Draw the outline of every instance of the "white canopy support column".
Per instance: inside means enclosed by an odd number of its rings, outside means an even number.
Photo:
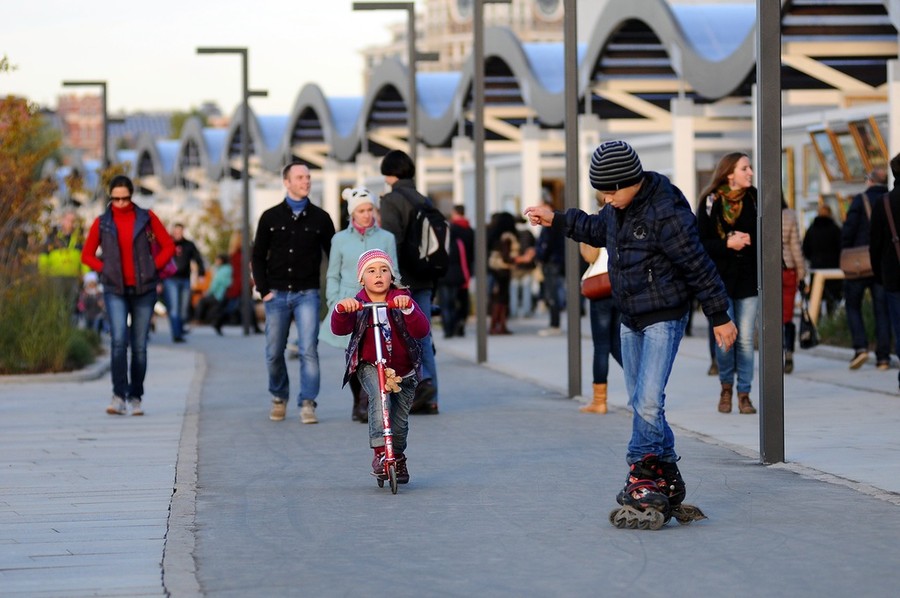
[[[340,230],[342,223],[340,222],[341,212],[341,189],[340,182],[341,166],[339,162],[332,158],[327,158],[319,176],[322,178],[322,208],[330,214],[337,230]]]
[[[696,148],[694,122],[694,100],[687,98],[675,98],[671,100],[672,126],[672,142],[673,182],[684,194],[694,208],[697,198],[696,171]]]
[[[453,205],[465,205],[467,214],[474,214],[474,196],[470,197],[471,203],[467,201],[467,191],[465,171],[468,166],[470,169],[474,159],[474,143],[469,137],[457,136],[452,139],[452,173]],[[471,224],[476,225],[479,224],[473,220]]]
[[[888,94],[888,133],[886,141],[888,148],[888,160],[900,153],[900,60],[897,59],[887,62]]]
[[[589,176],[589,167],[594,150],[598,147],[601,141],[601,126],[599,117],[593,114],[579,115],[578,133],[579,137],[578,150],[578,158],[580,162],[580,172],[582,173],[578,182],[579,188],[579,208],[588,213],[595,213],[599,207],[596,201],[596,193],[590,183]]]
[[[543,173],[542,165],[541,142],[542,132],[538,126],[531,124],[521,125],[521,167],[522,187],[520,209],[530,206],[540,205],[541,201],[542,177]]]

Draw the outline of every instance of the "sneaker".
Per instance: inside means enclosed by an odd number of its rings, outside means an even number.
[[[868,362],[869,355],[867,351],[857,351],[854,357],[851,361],[849,365],[849,369],[854,370],[860,368],[867,360]]]
[[[282,421],[285,419],[286,411],[286,401],[280,400],[272,400],[272,406],[269,417],[273,421]]]
[[[396,471],[398,484],[407,484],[410,478],[407,466],[407,458],[401,453],[396,456]]]
[[[890,361],[888,360],[879,360],[876,366],[878,370],[883,371],[890,369]]]
[[[384,470],[385,447],[381,446],[382,447],[373,447],[374,453],[372,464],[372,470],[371,474],[375,477],[382,480],[387,480]]]
[[[315,413],[315,409],[316,405],[315,401],[309,400],[303,400],[300,407],[300,419],[302,424],[317,424],[318,420]]]
[[[561,327],[550,327],[545,329],[539,330],[537,334],[542,337],[558,336],[562,334]]]
[[[110,415],[126,415],[126,403],[124,399],[115,395],[113,395],[110,405],[106,409],[106,413]]]
[[[128,403],[130,407],[132,416],[143,416],[144,414],[142,407],[142,400],[133,398],[129,399]]]

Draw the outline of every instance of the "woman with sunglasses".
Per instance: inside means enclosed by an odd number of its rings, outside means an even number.
[[[98,273],[102,284],[111,334],[111,374],[113,389],[112,401],[105,411],[111,415],[125,415],[129,407],[132,415],[143,415],[142,402],[147,361],[147,345],[152,314],[157,298],[158,271],[166,265],[175,253],[174,243],[164,226],[153,212],[136,206],[132,201],[134,186],[128,176],[118,175],[109,184],[109,203],[106,211],[93,222],[82,252],[82,262]],[[131,362],[129,367],[127,351],[131,345]]]

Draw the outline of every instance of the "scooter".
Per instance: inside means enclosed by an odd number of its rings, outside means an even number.
[[[396,465],[396,459],[393,447],[393,435],[390,418],[390,397],[391,393],[386,390],[386,361],[383,355],[382,338],[381,330],[386,324],[380,320],[378,308],[395,309],[393,302],[363,302],[362,308],[371,310],[371,323],[369,327],[375,329],[376,368],[378,376],[379,390],[381,399],[383,430],[385,452],[383,461],[384,469],[383,473],[375,475],[379,488],[383,488],[387,480],[392,493],[397,495],[398,487]]]

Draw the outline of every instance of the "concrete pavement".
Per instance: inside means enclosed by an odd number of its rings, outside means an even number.
[[[705,375],[708,364],[703,328],[683,343],[669,387],[667,413],[676,430],[690,500],[705,509],[711,520],[683,528],[671,524],[659,533],[615,530],[605,520],[624,475],[624,447],[630,429],[619,368],[611,366],[611,415],[579,415],[576,402],[565,399],[565,337],[537,337],[543,318],[513,321],[513,337],[490,337],[487,368],[474,364],[474,336],[437,341],[443,396],[440,417],[416,416],[411,423],[411,484],[393,498],[366,477],[365,427],[349,421],[349,392],[339,388],[341,352],[322,347],[323,379],[319,426],[300,426],[294,404],[285,423],[269,423],[261,337],[242,337],[232,328],[222,340],[200,327],[185,346],[171,346],[163,330],[152,341],[144,418],[105,416],[109,392],[108,373],[90,381],[71,376],[0,380],[0,489],[0,594],[18,596],[364,595],[378,590],[382,578],[396,595],[591,595],[656,589],[665,578],[673,595],[870,594],[895,588],[900,576],[892,562],[900,520],[897,371],[847,370],[848,355],[826,348],[796,354],[796,371],[785,380],[786,465],[758,467],[758,416],[717,414],[718,381]],[[589,334],[583,344],[585,393],[590,392]],[[296,385],[296,360],[289,366]]]

